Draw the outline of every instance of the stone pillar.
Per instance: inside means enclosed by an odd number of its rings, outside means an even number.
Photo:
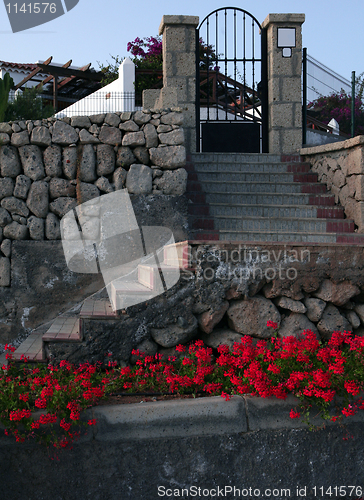
[[[185,144],[187,152],[196,152],[195,109],[196,93],[195,89],[196,81],[195,50],[195,31],[199,21],[198,16],[164,15],[159,28],[159,35],[163,35],[163,88],[158,95],[155,91],[145,91],[143,97],[143,107],[149,107],[170,108],[175,106],[182,108],[184,116],[183,126],[185,134]],[[154,102],[154,106],[150,105]]]
[[[301,27],[305,19],[305,14],[269,14],[262,24],[262,28],[267,28],[268,72],[268,119],[269,153],[288,153],[297,152],[302,146],[302,99],[301,92],[302,54],[302,38]]]

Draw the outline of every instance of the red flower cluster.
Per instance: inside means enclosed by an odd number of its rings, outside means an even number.
[[[24,441],[25,437],[45,437],[46,442],[62,448],[70,445],[81,433],[73,431],[75,427],[96,425],[94,418],[85,422],[80,420],[81,412],[112,392],[124,391],[128,393],[148,392],[185,393],[220,395],[228,401],[234,394],[270,397],[285,399],[290,392],[301,400],[301,411],[291,410],[291,418],[305,417],[312,406],[318,406],[324,418],[334,421],[353,415],[364,408],[364,399],[358,396],[364,386],[364,338],[353,336],[346,332],[334,332],[328,343],[322,345],[313,332],[308,330],[299,337],[274,338],[267,340],[254,340],[249,336],[245,336],[230,349],[225,345],[220,345],[215,353],[200,340],[187,346],[177,345],[175,355],[164,361],[162,355],[146,356],[137,350],[132,352],[138,359],[134,367],[117,368],[114,362],[106,360],[107,368],[102,371],[100,364],[93,365],[86,363],[76,367],[64,360],[57,366],[30,368],[29,363],[20,367],[11,363],[0,371],[0,419],[7,427],[6,433],[15,437],[18,442]],[[337,395],[342,400],[340,413],[332,416],[330,406]],[[32,420],[31,413],[36,407],[48,411],[37,420]],[[53,426],[64,433],[60,438],[49,433]],[[268,321],[268,325],[276,330],[277,324]],[[7,350],[12,357],[13,348],[7,345]]]

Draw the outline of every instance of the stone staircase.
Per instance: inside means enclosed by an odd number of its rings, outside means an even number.
[[[189,208],[190,221],[192,229],[191,237],[196,240],[212,240],[257,242],[261,241],[321,243],[364,243],[364,235],[356,233],[354,221],[345,218],[343,207],[335,204],[335,197],[327,189],[325,185],[318,182],[317,174],[312,172],[309,163],[302,162],[299,156],[289,155],[222,153],[197,153],[190,156],[187,166],[188,173],[187,196],[191,202]]]
[[[44,363],[49,360],[49,343],[81,343],[84,339],[84,335],[89,321],[108,321],[118,319],[123,310],[133,304],[145,301],[163,292],[168,288],[169,275],[178,269],[187,269],[189,266],[187,241],[165,246],[163,250],[163,261],[159,266],[144,264],[140,264],[129,280],[118,279],[110,283],[111,301],[107,298],[96,298],[106,294],[105,290],[90,297],[72,311],[62,314],[52,321],[35,329],[20,345],[13,354],[14,361],[19,361],[26,357],[29,362]],[[116,310],[112,308],[112,303],[116,305]]]

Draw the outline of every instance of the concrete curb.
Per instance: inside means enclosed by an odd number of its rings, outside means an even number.
[[[290,418],[290,410],[298,406],[299,400],[290,394],[285,400],[247,396],[234,396],[227,402],[221,396],[168,401],[162,401],[143,403],[96,406],[85,411],[82,415],[82,420],[97,419],[97,423],[86,435],[82,435],[75,445],[93,441],[101,442],[131,440],[143,440],[176,437],[181,438],[241,434],[267,430],[275,431],[297,429],[308,430],[307,424],[303,422],[301,418],[295,419]],[[339,424],[329,421],[325,421],[319,416],[313,416],[317,413],[313,408],[310,422],[318,427],[324,423],[331,428]],[[347,420],[344,417],[344,423],[359,422],[364,423],[364,415],[362,411]],[[0,440],[0,446],[14,444],[13,438],[3,436]],[[0,424],[0,430],[5,428]]]
[[[95,418],[99,421],[94,428],[94,439],[98,441],[105,441],[123,439],[138,439],[224,435],[238,433],[246,433],[264,430],[303,429],[307,430],[307,424],[303,422],[301,418],[295,419],[290,418],[290,410],[298,406],[299,400],[290,394],[285,400],[247,396],[235,396],[226,402],[221,396],[191,399],[145,403],[117,405],[94,407],[86,412],[88,418]],[[324,423],[331,427],[339,424],[329,421],[325,421],[319,416],[314,416],[316,412],[313,408],[310,422],[318,427]],[[349,418],[346,422],[364,422],[364,415],[362,411]]]

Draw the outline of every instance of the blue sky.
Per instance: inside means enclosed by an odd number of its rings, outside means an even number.
[[[308,53],[338,73],[349,79],[353,70],[358,74],[364,71],[364,32],[360,23],[364,13],[364,0],[351,0],[347,3],[340,0],[307,0],[303,2],[283,0],[262,0],[246,2],[224,2],[220,0],[184,0],[184,2],[173,0],[154,2],[147,0],[130,1],[116,0],[79,0],[78,4],[69,12],[55,20],[32,29],[13,34],[7,17],[5,5],[0,4],[0,28],[1,60],[28,63],[46,59],[52,55],[53,62],[62,63],[72,59],[73,65],[81,66],[91,62],[95,69],[99,68],[98,61],[105,63],[112,60],[110,55],[128,56],[126,48],[127,42],[139,37],[143,37],[157,34],[161,19],[164,14],[198,15],[201,20],[214,9],[226,6],[235,6],[247,10],[262,22],[268,13],[301,12],[306,13],[306,21],[303,27],[303,44],[308,48]],[[20,6],[23,0],[18,0]]]

